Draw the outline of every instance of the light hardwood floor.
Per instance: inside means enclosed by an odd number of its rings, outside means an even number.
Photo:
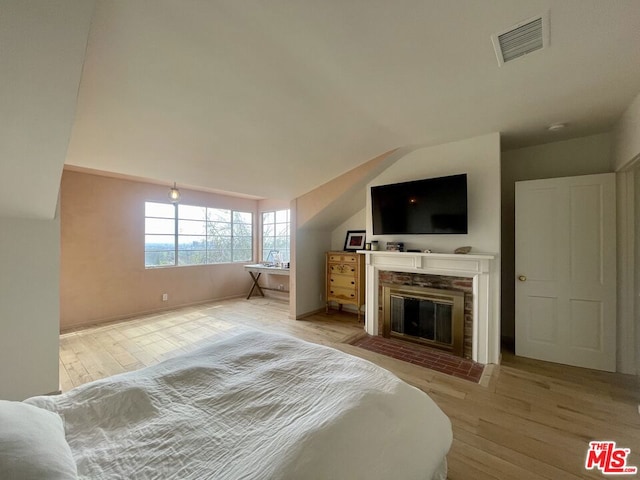
[[[314,315],[302,321],[288,320],[288,305],[280,300],[258,298],[216,302],[65,332],[60,337],[60,380],[63,391],[84,383],[110,375],[143,367],[250,328],[287,333],[306,340],[331,346],[374,362],[428,393],[451,419],[455,438],[448,458],[450,479],[606,479],[598,470],[587,471],[583,465],[590,440],[615,440],[618,446],[632,449],[628,464],[640,467],[640,383],[638,377],[604,373],[525,359],[504,353],[502,364],[478,385],[351,346],[347,343],[363,333],[362,324],[358,324],[354,315],[339,313]]]

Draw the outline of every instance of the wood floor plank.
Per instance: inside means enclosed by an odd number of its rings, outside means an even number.
[[[577,475],[573,475],[547,463],[547,461],[541,460],[517,451],[504,444],[492,441],[486,438],[475,435],[461,429],[455,430],[455,438],[459,441],[453,448],[464,450],[469,447],[473,447],[481,450],[490,457],[492,456],[519,467],[528,472],[535,472],[536,478],[543,478],[549,480],[554,480],[562,478],[569,480],[579,480],[581,477]],[[520,476],[512,478],[525,478]]]
[[[504,353],[501,365],[485,369],[485,376],[479,384],[453,377],[350,345],[350,341],[364,334],[362,323],[358,323],[355,316],[346,312],[318,313],[299,321],[288,319],[288,305],[282,301],[267,297],[208,303],[65,332],[60,336],[60,386],[64,390],[107,376],[144,367],[250,329],[286,333],[308,341],[330,346],[380,365],[412,385],[428,393],[452,421],[454,440],[448,459],[450,480],[553,479],[603,478],[599,471],[586,471],[584,466],[589,440],[615,440],[619,447],[631,448],[628,465],[640,466],[640,416],[637,409],[640,402],[640,382],[638,377],[600,372],[526,359]]]

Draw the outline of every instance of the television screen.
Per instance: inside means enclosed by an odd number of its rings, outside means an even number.
[[[371,187],[373,235],[398,234],[467,234],[467,174],[419,180],[394,184]]]

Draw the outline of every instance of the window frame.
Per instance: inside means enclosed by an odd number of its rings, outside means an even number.
[[[288,209],[278,209],[262,211],[260,218],[260,254],[261,262],[265,262],[276,261],[272,258],[267,258],[272,251],[280,251],[284,250],[286,253],[285,257],[280,256],[280,261],[286,263],[290,262],[291,246],[291,210],[287,208]],[[287,245],[286,249],[281,249],[277,247],[277,238],[287,238]],[[278,235],[277,225],[286,225],[287,234],[286,236]],[[265,235],[265,225],[273,225],[273,235]],[[265,248],[265,238],[269,238],[273,240],[273,248]],[[278,221],[278,213],[282,212],[286,212],[286,222]],[[273,215],[273,222],[266,222],[264,217],[270,214]]]
[[[213,265],[250,263],[254,261],[256,232],[255,225],[255,212],[198,205],[181,205],[185,207],[192,207],[204,210],[203,220],[186,217],[180,217],[180,204],[175,204],[152,201],[145,201],[144,254],[144,263],[145,269],[151,269]],[[147,241],[148,236],[159,236],[172,237],[174,246],[173,251],[173,263],[155,265],[147,263],[147,254],[172,250],[148,250]],[[229,219],[228,249],[210,249],[212,234],[209,225],[213,223],[221,223],[221,222],[210,219],[209,211],[227,212]],[[234,260],[235,250],[247,252],[246,248],[239,249],[234,248],[236,225],[249,226],[250,235],[241,235],[250,239],[250,254],[248,259]],[[169,234],[148,233],[148,219],[155,220],[173,220],[173,231]],[[180,233],[180,221],[185,222],[204,222],[204,232],[201,236],[193,233]],[[148,204],[152,204],[173,207],[173,217],[148,215]],[[194,249],[180,248],[180,240],[189,237],[204,238],[204,249]],[[180,253],[193,252],[204,252],[204,262],[194,263],[181,263]],[[228,252],[231,260],[219,261],[211,261],[211,255],[213,251]],[[236,217],[241,218],[248,215],[249,222],[236,221]]]

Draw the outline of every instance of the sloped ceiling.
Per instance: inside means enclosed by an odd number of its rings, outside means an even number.
[[[607,131],[640,90],[640,13],[637,0],[398,0],[296,0],[245,1],[97,0],[66,164],[150,179],[288,201],[391,149],[416,145],[427,146],[499,131],[506,149]],[[499,67],[489,36],[546,10],[550,16],[551,47]],[[552,135],[545,128],[555,122],[568,122],[566,130]]]
[[[93,9],[93,1],[81,0],[3,0],[0,9],[0,217],[13,217],[51,219],[55,213],[61,176],[75,114],[76,102]]]

